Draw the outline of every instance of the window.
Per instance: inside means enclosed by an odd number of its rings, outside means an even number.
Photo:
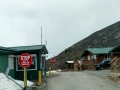
[[[110,58],[110,55],[106,54],[108,55],[104,55],[105,60],[106,58]]]
[[[107,58],[107,55],[105,55],[104,58]]]
[[[35,54],[31,54],[32,58],[32,65],[31,63],[30,67],[27,68],[27,70],[37,70],[37,58]],[[19,71],[23,71],[23,69],[18,63],[18,57],[20,56],[17,56],[16,59],[16,70]]]
[[[45,57],[42,57],[42,63],[41,61],[42,65],[42,69],[44,69],[45,65]]]
[[[94,59],[93,55],[92,57],[91,55],[91,59]]]
[[[14,69],[14,57],[16,56],[12,55],[7,56],[9,57],[8,61],[8,65],[10,70],[13,69]]]
[[[96,55],[93,55],[93,56],[96,61]]]
[[[88,56],[88,60],[90,60],[90,56]]]

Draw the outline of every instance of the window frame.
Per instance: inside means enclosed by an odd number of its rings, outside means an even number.
[[[43,53],[41,56],[41,69],[45,69],[45,62],[46,58]],[[44,58],[44,64],[42,63],[43,61],[43,56]],[[43,66],[44,66],[44,67],[43,68]]]
[[[33,57],[35,57],[35,62],[36,60],[35,65],[35,69],[27,69],[27,71],[36,70],[37,70],[37,55],[35,54],[29,54]],[[15,66],[17,72],[18,71],[24,71],[24,69],[20,70],[18,70],[18,64],[19,66],[18,61],[18,57],[21,55],[17,55],[15,58],[16,62],[16,68]]]
[[[13,70],[14,68],[14,59],[15,55],[8,55],[8,66],[10,70]],[[12,58],[12,61],[9,59]]]

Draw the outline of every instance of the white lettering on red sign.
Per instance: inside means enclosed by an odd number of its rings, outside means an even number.
[[[21,56],[21,60],[24,62],[21,63],[30,63],[28,61],[30,57],[31,56]]]

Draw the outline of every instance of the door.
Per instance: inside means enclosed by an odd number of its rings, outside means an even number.
[[[13,78],[15,78],[15,74],[14,63],[14,57],[16,56],[12,55],[9,55],[8,58],[8,62],[9,72],[8,76],[9,75]]]

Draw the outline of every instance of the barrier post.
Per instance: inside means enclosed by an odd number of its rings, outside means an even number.
[[[52,75],[51,68],[50,66],[49,68],[49,76],[51,76]]]
[[[38,71],[38,83],[41,84],[42,82],[41,75],[41,71]]]

